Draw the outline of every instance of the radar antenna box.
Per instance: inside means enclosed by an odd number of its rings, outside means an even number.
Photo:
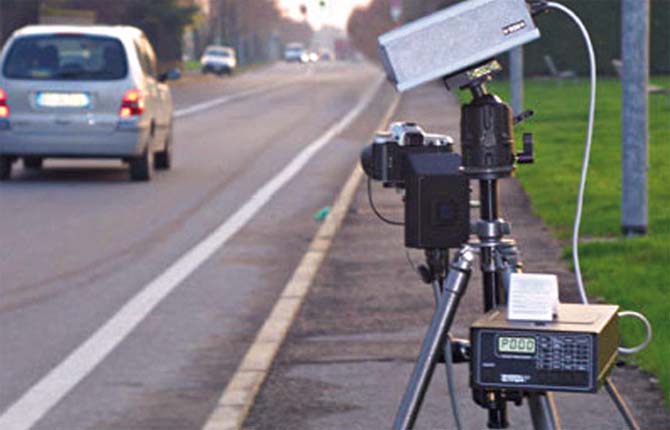
[[[429,81],[446,76],[479,64],[513,48],[539,38],[540,34],[532,19],[525,0],[466,0],[379,36],[381,56],[389,80],[393,82],[400,92]]]

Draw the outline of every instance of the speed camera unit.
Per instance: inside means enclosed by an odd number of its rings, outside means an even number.
[[[525,0],[469,0],[456,4],[441,11],[384,34],[379,38],[381,57],[389,79],[400,92],[435,79],[444,77],[479,64],[501,53],[539,38],[540,34],[533,21]]]

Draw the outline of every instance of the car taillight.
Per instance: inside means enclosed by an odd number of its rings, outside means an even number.
[[[123,97],[121,107],[119,111],[119,116],[122,118],[129,118],[133,116],[141,115],[144,111],[145,107],[143,97],[139,90],[135,89],[130,90],[126,91]]]
[[[6,92],[2,89],[0,87],[0,118],[8,118],[10,114],[10,109],[7,103],[7,96]]]

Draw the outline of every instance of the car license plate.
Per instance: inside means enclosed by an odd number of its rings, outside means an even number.
[[[76,92],[38,92],[36,95],[36,104],[38,107],[49,108],[88,108],[91,103],[90,95],[86,93]]]

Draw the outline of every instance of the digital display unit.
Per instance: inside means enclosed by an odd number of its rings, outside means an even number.
[[[471,387],[478,389],[506,389],[549,391],[595,392],[609,373],[616,360],[619,343],[618,332],[618,307],[610,305],[589,305],[560,303],[558,307],[558,317],[552,322],[513,321],[507,320],[507,310],[503,307],[495,309],[481,317],[471,326]]]
[[[534,354],[536,353],[536,341],[535,337],[504,336],[499,336],[497,340],[497,352],[502,353]]]

